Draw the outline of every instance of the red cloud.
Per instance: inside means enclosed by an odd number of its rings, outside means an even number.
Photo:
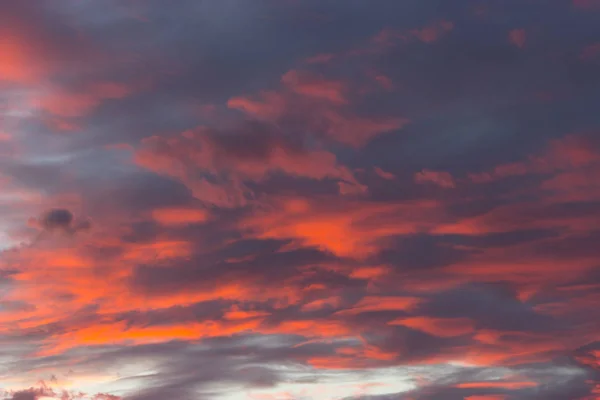
[[[329,203],[302,199],[286,199],[268,214],[257,213],[242,223],[242,227],[249,230],[250,234],[262,238],[293,239],[306,246],[317,247],[343,257],[366,257],[380,248],[382,240],[391,235],[412,234],[434,222],[440,215],[441,210],[436,202],[420,202],[404,204],[385,204],[337,201]]]
[[[495,388],[512,389],[529,388],[538,386],[537,382],[517,381],[503,380],[501,381],[493,381],[471,382],[467,382],[458,384],[457,387],[462,388]]]
[[[208,218],[208,211],[201,209],[179,208],[161,208],[153,211],[152,215],[155,220],[161,224],[169,226],[185,225],[188,224],[205,222]]]

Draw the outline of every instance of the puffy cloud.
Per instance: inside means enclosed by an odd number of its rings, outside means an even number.
[[[450,173],[441,171],[423,170],[415,174],[415,181],[422,184],[429,183],[434,184],[443,188],[454,188],[456,185],[454,180]]]
[[[348,85],[339,81],[330,81],[320,76],[301,71],[291,70],[282,77],[283,88],[278,91],[265,91],[254,97],[242,96],[230,98],[227,104],[230,108],[237,109],[254,117],[280,125],[289,126],[290,130],[303,134],[313,131],[317,137],[325,137],[355,147],[362,147],[377,135],[397,130],[409,123],[409,119],[400,117],[370,116],[357,115],[351,108],[343,106],[348,102],[346,92],[350,92]]]
[[[43,228],[48,230],[61,229],[66,230],[70,227],[72,223],[74,218],[71,212],[67,210],[63,209],[54,209],[45,213],[40,222]]]
[[[91,224],[90,220],[84,219],[76,222],[74,215],[68,209],[54,208],[56,209],[51,209],[45,212],[41,217],[33,221],[36,223],[45,231],[49,232],[60,231],[72,234],[81,231],[89,230],[91,228]]]
[[[509,32],[509,39],[512,44],[522,49],[525,45],[527,40],[527,32],[523,29],[514,29]]]
[[[319,180],[328,179],[337,180],[348,185],[357,193],[366,190],[356,179],[351,171],[337,161],[336,155],[326,150],[309,148],[297,138],[287,137],[273,127],[259,123],[248,123],[237,133],[218,132],[201,128],[195,131],[187,131],[180,135],[171,138],[151,137],[145,140],[142,148],[136,153],[136,160],[138,164],[154,171],[177,178],[189,187],[194,196],[210,204],[227,205],[237,205],[246,203],[253,195],[247,184],[248,181],[263,181],[273,174],[282,173],[294,176]],[[196,177],[203,172],[212,175],[222,186],[216,186],[205,179]]]

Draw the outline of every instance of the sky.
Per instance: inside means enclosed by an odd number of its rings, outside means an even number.
[[[0,0],[0,400],[600,400],[600,0]]]

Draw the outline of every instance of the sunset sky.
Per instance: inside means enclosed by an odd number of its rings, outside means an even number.
[[[600,0],[0,0],[0,400],[600,400]]]

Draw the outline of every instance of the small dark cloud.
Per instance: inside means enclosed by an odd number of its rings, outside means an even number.
[[[56,232],[58,231],[69,234],[74,234],[80,231],[85,231],[91,229],[91,221],[87,219],[80,220],[76,220],[72,212],[66,209],[56,208],[45,212],[37,221],[43,231],[48,232]]]
[[[50,231],[58,229],[67,230],[70,228],[73,222],[74,218],[73,214],[69,210],[63,209],[51,209],[44,214],[40,220],[42,228]]]

